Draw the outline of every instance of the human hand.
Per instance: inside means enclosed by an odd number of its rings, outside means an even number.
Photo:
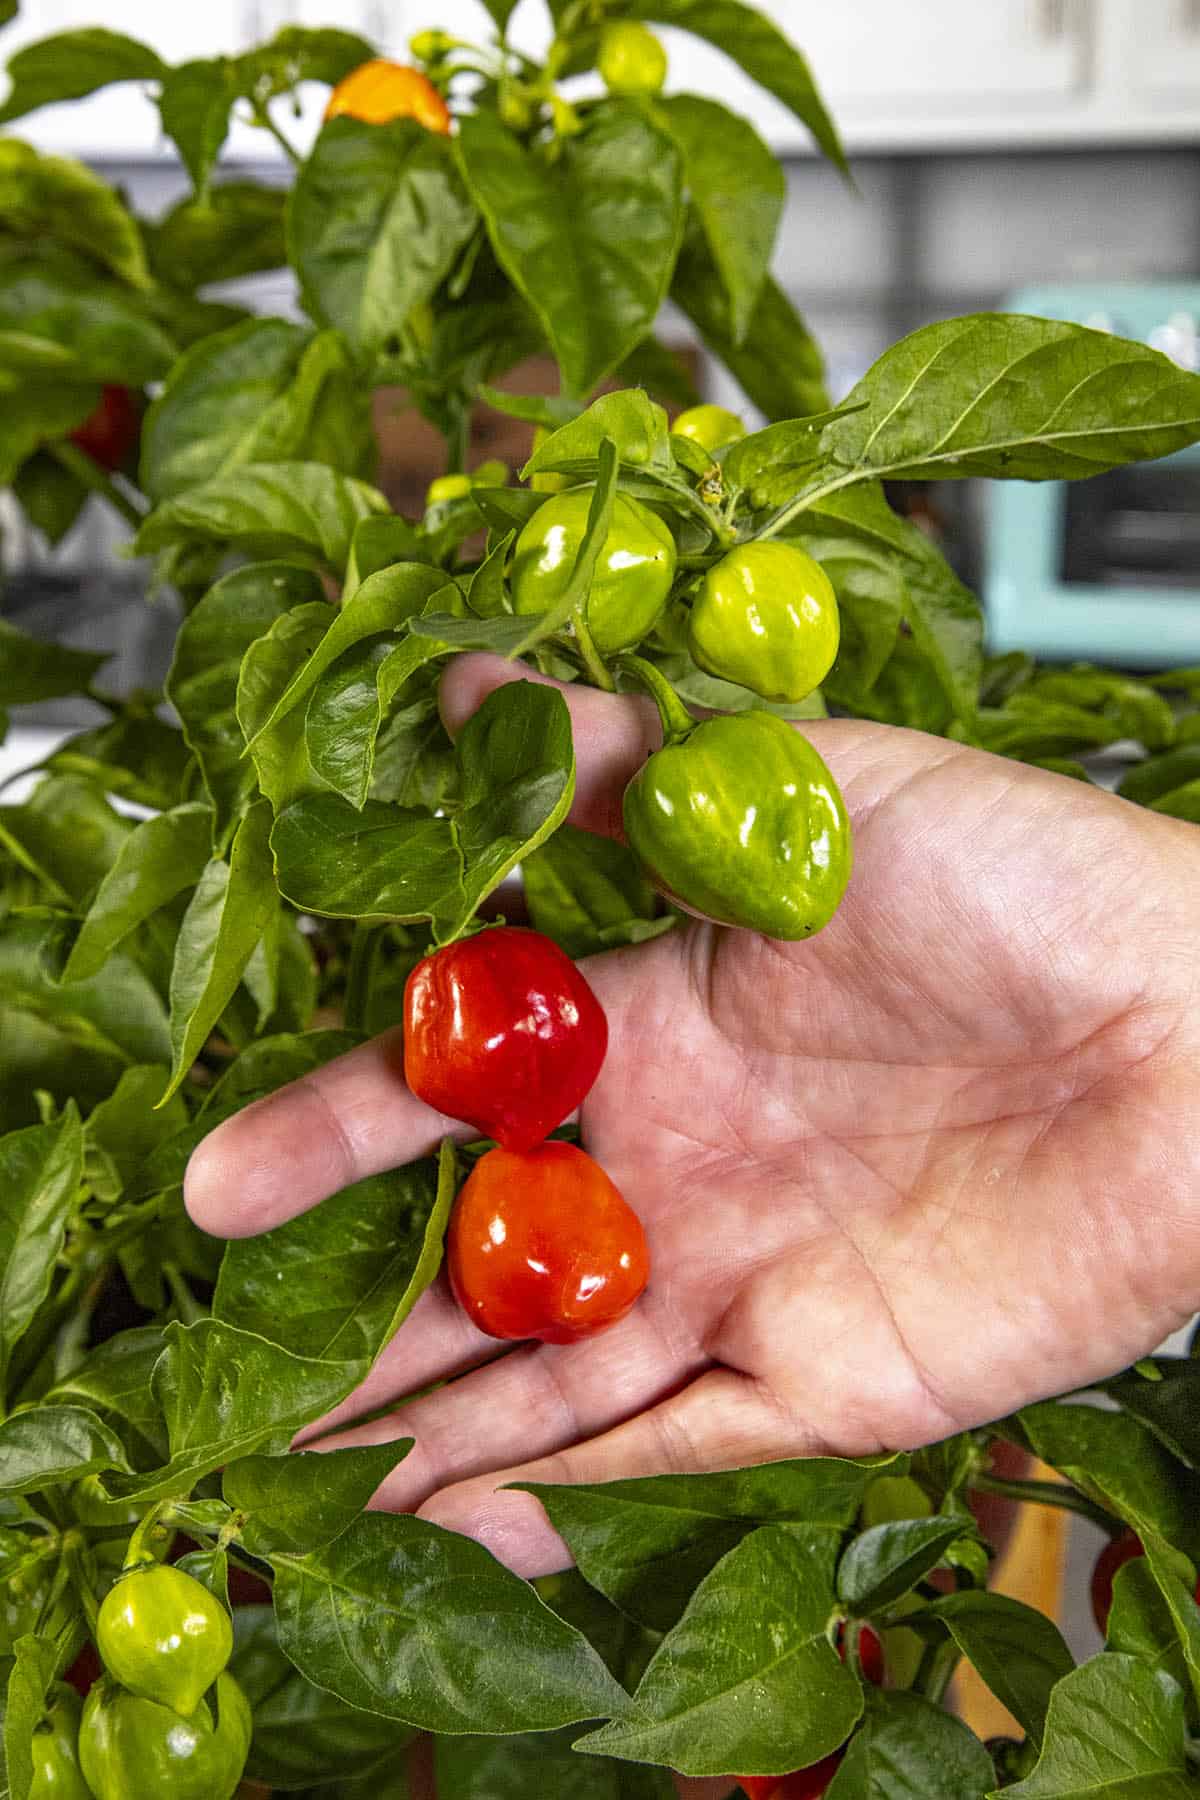
[[[816,939],[790,946],[696,922],[648,944],[590,959],[586,972],[610,1017],[610,1055],[580,1115],[583,1140],[643,1217],[653,1256],[651,1287],[630,1316],[604,1336],[569,1347],[528,1346],[500,1357],[435,1283],[357,1393],[304,1437],[321,1449],[412,1434],[417,1445],[375,1497],[476,1537],[527,1576],[570,1561],[533,1497],[500,1490],[507,1481],[592,1482],[660,1472],[691,1472],[815,1453],[854,1455],[922,1444],[1105,1375],[1146,1353],[1193,1314],[1200,1285],[1200,1028],[1195,1020],[1200,834],[1081,784],[920,734],[846,720],[805,727],[839,780],[855,822],[857,868],[841,912]],[[428,1153],[452,1125],[407,1094],[396,1030],[235,1115],[201,1144],[188,1171],[187,1206],[203,1229],[228,1236],[262,1232],[353,1181]],[[657,737],[649,704],[583,689],[569,691],[579,772],[573,822],[598,832],[619,830],[621,790]],[[466,657],[449,668],[442,703],[452,730],[514,669],[489,657]],[[400,1397],[452,1375],[462,1378],[405,1405]],[[363,1425],[351,1421],[394,1400],[396,1409]]]

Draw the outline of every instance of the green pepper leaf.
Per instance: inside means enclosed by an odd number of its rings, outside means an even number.
[[[1119,1796],[1121,1800],[1185,1800],[1195,1792],[1185,1757],[1184,1692],[1171,1677],[1128,1655],[1103,1654],[1062,1679],[1050,1696],[1043,1752],[1032,1775],[1004,1791],[1005,1800],[1099,1800],[1100,1796]]]
[[[46,1404],[17,1411],[0,1425],[0,1493],[7,1495],[31,1492],[60,1485],[96,1471],[129,1470],[124,1448],[116,1434],[89,1409],[80,1406]]]
[[[1131,768],[1122,779],[1117,790],[1122,797],[1144,806],[1155,806],[1200,779],[1200,742],[1188,744],[1159,756],[1151,757]]]
[[[543,1605],[531,1587],[500,1565],[482,1546],[414,1517],[368,1512],[325,1549],[302,1557],[274,1554],[275,1604],[281,1647],[309,1680],[363,1710],[430,1730],[500,1733],[545,1729],[626,1710],[628,1699],[586,1640]]]
[[[1194,1469],[1200,1468],[1200,1364],[1192,1358],[1153,1357],[1138,1367],[1099,1385],[1127,1413],[1138,1419],[1151,1430],[1174,1456]],[[1147,1378],[1142,1369],[1153,1370],[1153,1378]]]
[[[569,716],[557,691],[521,681],[491,694],[461,733],[456,750],[462,779],[460,808],[451,819],[368,801],[359,812],[336,794],[317,794],[298,800],[279,813],[272,839],[281,891],[301,909],[333,916],[411,921],[429,918],[440,942],[456,936],[484,899],[520,860],[543,841],[566,816],[575,785]]]
[[[963,1723],[922,1697],[909,1692],[881,1693],[871,1690],[866,1693],[866,1714],[826,1792],[829,1800],[929,1800],[935,1793],[939,1800],[982,1800],[995,1780],[991,1758],[985,1748]]]
[[[96,1165],[99,1161],[116,1176],[118,1194],[149,1154],[188,1124],[188,1112],[178,1095],[164,1109],[156,1106],[169,1071],[165,1065],[149,1064],[126,1068],[113,1092],[92,1111],[84,1125],[85,1171],[94,1191],[100,1191]],[[120,1342],[123,1334],[108,1342]]]
[[[1200,437],[1200,379],[1149,346],[1076,325],[1020,315],[980,314],[923,326],[884,354],[852,391],[847,403],[866,407],[833,423],[821,446],[838,486],[849,477],[923,479],[986,476],[1025,480],[1073,479],[1181,449]]]
[[[767,16],[737,0],[636,0],[626,9],[628,16],[681,29],[701,37],[731,57],[756,82],[779,99],[805,125],[824,154],[844,173],[848,168],[837,131],[817,89],[807,59]]]
[[[79,162],[42,154],[18,139],[0,139],[0,214],[5,234],[40,245],[56,243],[81,252],[134,288],[147,289],[151,284],[143,245],[135,219],[114,190]]]
[[[30,1800],[35,1776],[32,1751],[33,1734],[44,1716],[53,1683],[63,1661],[56,1639],[31,1634],[19,1638],[15,1646],[15,1660],[7,1682],[3,1726],[4,1773],[7,1777],[5,1793],[13,1800]]]
[[[701,224],[691,215],[671,285],[671,298],[693,322],[709,350],[726,366],[754,404],[771,420],[788,420],[828,410],[829,398],[824,379],[824,360],[805,323],[785,293],[769,275],[762,284],[747,325],[740,338],[736,334],[734,313]]]
[[[71,776],[50,775],[42,778],[25,804],[0,807],[0,843],[57,898],[72,906],[81,905],[111,866],[134,827],[111,807],[97,785]]]
[[[1022,1410],[1013,1421],[1022,1442],[1084,1492],[1142,1534],[1152,1530],[1189,1555],[1200,1550],[1200,1524],[1197,1519],[1198,1476],[1176,1461],[1148,1427],[1126,1412],[1113,1412],[1078,1403],[1042,1402]]]
[[[141,966],[120,952],[110,955],[102,970],[89,980],[64,986],[59,979],[65,954],[63,934],[55,923],[39,917],[11,917],[0,922],[0,1040],[4,1046],[4,1082],[0,1084],[0,1129],[5,1130],[37,1120],[36,1092],[44,1090],[63,1103],[71,1096],[85,1109],[110,1094],[124,1068],[136,1064],[167,1063],[171,1056],[166,1012],[156,987]]]
[[[873,1464],[814,1458],[708,1475],[651,1477],[590,1485],[517,1484],[537,1497],[589,1583],[632,1617],[654,1629],[665,1630],[676,1622],[693,1590],[725,1555],[759,1525],[792,1523],[827,1534],[833,1557],[869,1486],[882,1470],[903,1472],[904,1463]]]
[[[238,683],[237,706],[239,724],[250,745],[250,756],[259,786],[276,813],[302,794],[323,790],[325,783],[308,758],[302,713],[294,710],[272,725],[268,721],[281,695],[318,649],[329,628],[330,608],[323,600],[299,606],[279,618],[245,653]]]
[[[906,591],[906,616],[913,635],[913,644],[944,694],[951,716],[973,725],[982,670],[982,612],[976,599],[957,577],[935,545],[912,523],[899,517],[888,504],[880,487],[872,485],[823,496],[794,522],[802,534],[813,526],[848,534],[898,560]]]
[[[572,394],[584,395],[641,342],[652,328],[671,279],[683,224],[681,158],[672,140],[635,106],[607,99],[590,111],[580,134],[562,141],[560,160],[551,168],[487,111],[463,118],[456,142],[467,184],[485,219],[496,257],[540,321]]]
[[[77,519],[90,497],[90,490],[48,452],[36,450],[12,475],[12,489],[18,503],[30,522],[54,548],[62,541]]]
[[[573,470],[591,474],[601,454],[605,440],[611,440],[621,464],[636,468],[645,467],[673,471],[667,416],[663,408],[638,389],[602,395],[581,414],[554,429],[549,437],[536,449],[520,473],[523,481],[544,470]]]
[[[522,860],[522,879],[532,926],[555,940],[575,960],[601,950],[646,941],[673,928],[674,916],[661,913],[656,895],[636,858],[625,846],[564,824],[537,850]]]
[[[82,1174],[83,1138],[79,1112],[71,1102],[57,1120],[0,1137],[0,1392],[2,1396],[10,1358],[49,1292],[71,1208],[75,1203]]]
[[[156,1364],[151,1387],[165,1417],[171,1454],[164,1466],[138,1475],[110,1474],[104,1484],[115,1497],[152,1500],[188,1491],[203,1475],[259,1451],[282,1451],[297,1431],[342,1399],[366,1371],[366,1362],[305,1358],[219,1319],[205,1318],[188,1328],[174,1321],[164,1332],[165,1349]]]
[[[221,1491],[229,1505],[248,1516],[238,1535],[250,1553],[266,1557],[278,1550],[301,1554],[326,1548],[360,1516],[382,1481],[412,1449],[412,1438],[399,1438],[380,1445],[319,1452],[292,1452],[280,1456],[245,1456],[226,1467]]]
[[[570,1728],[556,1733],[522,1734],[504,1737],[442,1736],[435,1739],[435,1763],[439,1791],[466,1800],[527,1800],[538,1791],[553,1795],[555,1800],[675,1800],[677,1790],[665,1770],[580,1756],[571,1745],[577,1731]]]
[[[369,41],[356,33],[332,28],[311,28],[293,25],[281,28],[268,42],[238,58],[239,80],[243,92],[260,103],[293,90],[304,81],[318,81],[332,86],[376,54]]]
[[[66,695],[86,693],[96,673],[111,653],[86,652],[31,636],[0,618],[0,703],[11,705],[29,704]]]
[[[212,284],[283,267],[287,260],[284,226],[287,192],[247,181],[227,181],[213,188],[202,200],[190,195],[144,230],[153,274],[167,287],[192,291]]]
[[[226,56],[188,61],[170,70],[162,82],[158,102],[163,131],[174,143],[198,193],[203,197],[228,134],[233,106],[238,96],[237,65]]]
[[[83,777],[103,791],[157,811],[168,811],[181,801],[191,773],[191,756],[182,732],[155,716],[126,713],[101,726],[68,737],[43,765],[51,773]]]
[[[230,1668],[252,1704],[254,1735],[245,1775],[275,1790],[310,1789],[319,1782],[335,1783],[339,1794],[349,1797],[357,1790],[360,1800],[366,1800],[366,1787],[359,1787],[359,1778],[373,1777],[370,1793],[378,1800],[397,1800],[405,1790],[379,1786],[384,1768],[413,1737],[410,1729],[352,1707],[306,1680],[280,1650],[272,1608],[265,1606],[237,1606],[233,1616],[235,1643]],[[322,1786],[319,1794],[332,1798],[332,1790]]]
[[[244,758],[245,742],[236,712],[239,676],[248,648],[295,608],[322,602],[322,587],[313,573],[282,561],[237,569],[217,582],[184,620],[177,635],[173,662],[167,677],[166,693],[181,718],[187,743],[199,761],[203,781],[213,807],[213,839],[218,850],[226,844],[240,814],[255,791],[255,770]]]
[[[437,1273],[454,1186],[452,1168],[445,1169],[440,1186],[435,1160],[425,1159],[349,1186],[313,1209],[260,1236],[233,1241],[225,1251],[213,1304],[215,1317],[280,1344],[294,1354],[313,1358],[372,1361]]]
[[[84,97],[108,85],[129,81],[149,81],[161,78],[166,67],[152,48],[122,34],[101,28],[87,28],[62,32],[23,47],[8,60],[8,72],[12,85],[8,97],[0,108],[0,126],[47,105]]]
[[[211,812],[205,804],[193,802],[143,821],[126,837],[97,890],[63,970],[62,979],[68,983],[85,980],[101,972],[111,952],[144,920],[200,879],[211,852]]]
[[[862,1688],[856,1676],[843,1665],[828,1635],[837,1540],[831,1532],[769,1525],[754,1532],[723,1557],[696,1589],[683,1616],[663,1640],[637,1688],[630,1713],[578,1742],[585,1753],[666,1765],[688,1775],[712,1775],[735,1769],[756,1773],[782,1773],[817,1761],[844,1742],[863,1711]]]
[[[249,463],[276,463],[302,456],[352,475],[363,467],[370,433],[369,398],[337,333],[318,334],[280,319],[253,319],[201,340],[180,358],[143,422],[141,482],[155,501],[168,499]]]
[[[340,474],[321,463],[296,461],[265,464],[245,464],[164,501],[149,515],[134,541],[135,554],[146,554],[193,542],[219,544],[259,558],[277,556],[326,568],[340,576],[346,562],[354,529],[360,518],[389,510],[383,495],[365,483]]]
[[[1048,1705],[1055,1686],[1075,1668],[1074,1660],[1058,1628],[1046,1616],[1008,1596],[993,1592],[966,1590],[940,1598],[914,1619],[914,1628],[923,1631],[928,1620],[946,1626],[964,1656],[1035,1742],[1041,1743]]]
[[[264,799],[251,806],[233,838],[229,861],[216,857],[205,865],[180,927],[170,982],[172,1075],[159,1104],[164,1104],[183,1082],[206,1039],[229,1002],[268,923],[277,900],[268,836],[272,809]]]
[[[431,299],[477,226],[477,214],[462,186],[449,142],[406,118],[379,125],[339,116],[326,125],[296,179],[288,207],[288,242],[307,312],[337,329],[367,363],[396,339],[413,308]]]
[[[871,1614],[898,1600],[944,1560],[944,1554],[957,1539],[970,1535],[969,1525],[958,1514],[890,1522],[867,1529],[852,1540],[838,1566],[837,1585],[840,1599],[856,1613]]]
[[[339,611],[330,614],[330,623],[317,649],[309,656],[280,697],[259,731],[276,726],[311,692],[321,677],[346,652],[367,639],[386,631],[396,632],[424,608],[433,596],[450,585],[445,573],[420,563],[404,563],[386,568],[364,580]],[[248,740],[253,748],[254,736]]]
[[[728,295],[731,333],[736,343],[742,344],[769,269],[786,194],[785,171],[751,124],[717,102],[692,95],[678,95],[656,102],[684,156],[684,171],[691,202]]]
[[[57,1380],[43,1398],[43,1406],[86,1411],[104,1423],[120,1429],[120,1438],[130,1454],[143,1452],[151,1467],[167,1455],[166,1429],[160,1406],[151,1389],[152,1372],[164,1346],[162,1331],[157,1325],[124,1329],[91,1350],[71,1373]],[[119,1460],[105,1466],[124,1468],[124,1453]],[[61,1441],[64,1427],[60,1420],[54,1427]]]

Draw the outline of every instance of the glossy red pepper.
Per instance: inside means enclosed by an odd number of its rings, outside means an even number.
[[[140,409],[133,393],[127,386],[108,385],[103,388],[100,402],[89,416],[69,434],[69,441],[86,454],[106,472],[111,473],[124,465],[137,442],[140,429]]]
[[[480,1330],[501,1339],[539,1339],[548,1343],[572,1343],[607,1329],[628,1313],[644,1289],[649,1275],[649,1254],[640,1221],[601,1167],[585,1151],[555,1140],[523,1153],[495,1149],[481,1158],[458,1197],[446,1241],[451,1286],[460,1305]]]
[[[806,1769],[783,1776],[740,1777],[740,1784],[749,1800],[818,1800],[825,1794],[841,1763],[843,1753],[839,1751]]]
[[[881,1638],[870,1625],[864,1623],[859,1627],[858,1646],[858,1655],[861,1671],[866,1680],[874,1686],[880,1687],[884,1684],[886,1670],[884,1650]],[[845,1660],[844,1626],[838,1633],[838,1649],[843,1661]]]
[[[598,1075],[607,1047],[606,1015],[582,973],[557,945],[537,932],[513,927],[493,927],[424,958],[409,978],[405,994],[404,1072],[411,1091],[435,1109],[471,1125],[509,1150],[531,1149],[559,1125],[585,1097]]]
[[[1113,1602],[1115,1578],[1122,1567],[1145,1556],[1144,1547],[1139,1537],[1133,1531],[1126,1531],[1109,1542],[1101,1551],[1093,1570],[1090,1586],[1091,1607],[1096,1624],[1102,1636],[1107,1636],[1108,1621]],[[1200,1605],[1200,1580],[1195,1591],[1196,1600]]]

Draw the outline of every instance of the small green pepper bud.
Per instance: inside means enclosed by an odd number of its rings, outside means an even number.
[[[671,426],[672,435],[688,439],[712,454],[746,435],[745,425],[740,417],[728,409],[712,403],[705,403],[686,410],[675,419]]]
[[[667,55],[659,39],[638,21],[618,21],[609,25],[603,33],[598,61],[599,72],[610,92],[620,95],[653,94],[662,90],[667,71]]]

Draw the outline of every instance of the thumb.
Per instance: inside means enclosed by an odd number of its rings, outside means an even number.
[[[441,682],[440,705],[445,726],[453,738],[491,692],[512,681],[525,680],[555,687],[563,693],[571,718],[576,760],[576,791],[569,817],[572,824],[594,833],[619,838],[623,836],[621,803],[624,789],[648,756],[661,745],[661,730],[656,708],[651,700],[638,696],[608,694],[586,686],[560,683],[498,656],[471,653],[453,658]]]

